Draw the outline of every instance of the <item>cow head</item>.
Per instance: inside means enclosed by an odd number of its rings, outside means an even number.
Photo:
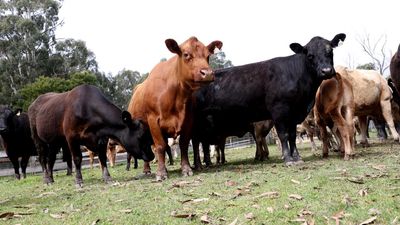
[[[319,78],[324,79],[328,79],[332,77],[336,74],[333,63],[333,48],[337,47],[340,41],[345,41],[346,35],[342,33],[338,34],[330,41],[320,37],[313,37],[307,45],[303,46],[297,43],[293,43],[289,46],[294,52],[298,54],[302,54],[306,56],[307,66],[313,70]]]
[[[5,133],[10,130],[10,123],[14,114],[14,113],[8,106],[0,105],[0,134],[3,133]]]
[[[179,46],[176,41],[172,39],[167,39],[165,42],[168,49],[173,53],[177,54],[178,58],[178,67],[177,71],[178,79],[182,81],[187,84],[194,89],[198,88],[203,83],[208,83],[214,80],[214,74],[213,70],[209,67],[209,59],[210,55],[214,53],[215,48],[221,49],[223,45],[221,41],[215,41],[211,42],[208,46],[204,46],[196,37],[191,37]]]
[[[154,154],[151,148],[151,143],[152,141],[150,133],[146,130],[141,122],[137,120],[133,120],[130,113],[126,111],[122,111],[122,119],[124,123],[127,127],[127,133],[126,131],[120,141],[125,148],[127,152],[131,153],[134,157],[138,159],[142,159],[146,161],[150,161],[154,159]]]

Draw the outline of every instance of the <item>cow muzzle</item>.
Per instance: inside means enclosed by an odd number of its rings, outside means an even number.
[[[325,79],[329,79],[333,77],[336,73],[336,72],[333,67],[323,67],[320,72],[321,76]]]
[[[209,69],[202,69],[198,72],[200,73],[195,77],[195,81],[198,82],[210,82],[214,80],[214,74],[213,70]]]

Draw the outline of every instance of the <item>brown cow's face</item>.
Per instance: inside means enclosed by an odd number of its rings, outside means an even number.
[[[213,54],[216,47],[220,49],[222,48],[222,42],[218,41],[214,41],[207,46],[204,46],[196,37],[191,37],[186,41],[179,46],[174,39],[166,39],[166,44],[168,48],[171,52],[176,53],[178,56],[179,65],[178,78],[182,81],[188,84],[193,88],[197,88],[202,84],[208,83],[214,80],[214,74],[213,70],[209,67],[209,58],[211,54]]]

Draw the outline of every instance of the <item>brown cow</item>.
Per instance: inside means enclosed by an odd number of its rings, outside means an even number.
[[[344,159],[347,160],[354,155],[354,122],[353,122],[355,106],[352,86],[350,82],[340,74],[336,72],[336,76],[330,79],[323,81],[318,90],[315,99],[314,114],[315,120],[320,129],[323,146],[323,157],[328,157],[328,146],[329,142],[328,138],[327,127],[328,125],[331,129],[335,126],[340,135],[341,151],[344,152]]]
[[[345,67],[339,66],[335,68],[342,78],[346,78],[351,83],[353,90],[355,109],[354,115],[359,117],[361,133],[361,139],[360,143],[368,147],[367,134],[367,116],[379,117],[383,116],[388,125],[394,139],[394,140],[399,141],[399,136],[394,126],[394,124],[391,109],[391,104],[392,94],[386,80],[377,71],[369,70],[351,70]]]
[[[57,152],[62,147],[70,150],[76,169],[76,182],[77,186],[82,186],[83,182],[81,171],[82,153],[80,147],[82,145],[86,146],[90,149],[99,154],[99,158],[103,168],[103,179],[107,182],[111,180],[106,161],[106,152],[107,142],[109,138],[117,139],[124,146],[127,151],[131,152],[134,156],[148,161],[153,159],[154,155],[150,148],[151,138],[144,129],[143,125],[138,120],[132,120],[130,112],[122,111],[105,97],[97,87],[90,85],[80,85],[70,91],[62,93],[49,93],[41,95],[29,106],[28,112],[32,137],[38,152],[40,162],[44,172],[43,177],[44,182],[48,184],[54,182],[53,175],[53,168]]]
[[[182,175],[189,175],[193,174],[189,164],[188,155],[188,146],[191,136],[192,116],[191,101],[192,93],[203,85],[207,84],[214,80],[214,73],[208,64],[209,56],[214,53],[216,47],[221,49],[223,43],[219,41],[212,41],[208,46],[204,46],[196,37],[191,37],[179,46],[174,39],[167,39],[165,43],[168,49],[177,55],[164,62],[161,62],[154,67],[145,81],[137,87],[132,96],[128,109],[134,118],[141,120],[147,124],[150,130],[154,143],[154,149],[158,157],[158,167],[156,175],[156,180],[162,180],[167,178],[167,172],[165,164],[165,152],[168,147],[167,140],[168,137],[176,138],[180,134],[181,163]],[[148,162],[145,162],[144,172],[149,174],[150,168]]]

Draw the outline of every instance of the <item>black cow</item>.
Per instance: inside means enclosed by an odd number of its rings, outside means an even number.
[[[76,184],[81,187],[83,182],[81,171],[82,154],[80,149],[80,145],[86,146],[98,155],[103,168],[103,179],[107,182],[111,180],[106,161],[106,151],[108,139],[111,138],[116,140],[129,152],[136,158],[143,159],[150,162],[154,157],[150,147],[152,141],[149,133],[144,131],[143,126],[139,121],[131,119],[131,115],[126,111],[122,111],[107,99],[105,97],[97,87],[89,85],[81,85],[69,91],[62,93],[49,93],[39,96],[29,107],[28,112],[30,119],[31,130],[33,139],[38,150],[39,158],[41,164],[44,171],[44,182],[48,184],[54,182],[52,173],[56,154],[56,149],[63,147],[69,148],[76,168]]]
[[[38,155],[34,144],[31,138],[28,115],[26,113],[22,113],[21,110],[17,110],[16,112],[12,111],[8,106],[0,105],[0,134],[3,141],[3,145],[5,150],[8,157],[12,163],[15,171],[15,178],[20,179],[19,167],[21,167],[22,173],[22,177],[26,179],[26,170],[30,156]],[[18,161],[21,156],[21,162]]]
[[[215,71],[215,81],[197,91],[195,103],[196,111],[200,113],[207,122],[202,124],[209,126],[208,132],[217,136],[227,130],[242,130],[250,123],[269,119],[273,119],[282,147],[285,164],[289,165],[302,161],[295,144],[296,134],[296,125],[302,122],[313,107],[316,92],[322,80],[331,78],[336,72],[333,66],[333,48],[337,47],[339,42],[345,40],[346,34],[337,34],[331,41],[318,37],[313,37],[305,47],[297,43],[293,43],[289,46],[296,54],[290,56],[274,58],[266,61],[228,68]]]

